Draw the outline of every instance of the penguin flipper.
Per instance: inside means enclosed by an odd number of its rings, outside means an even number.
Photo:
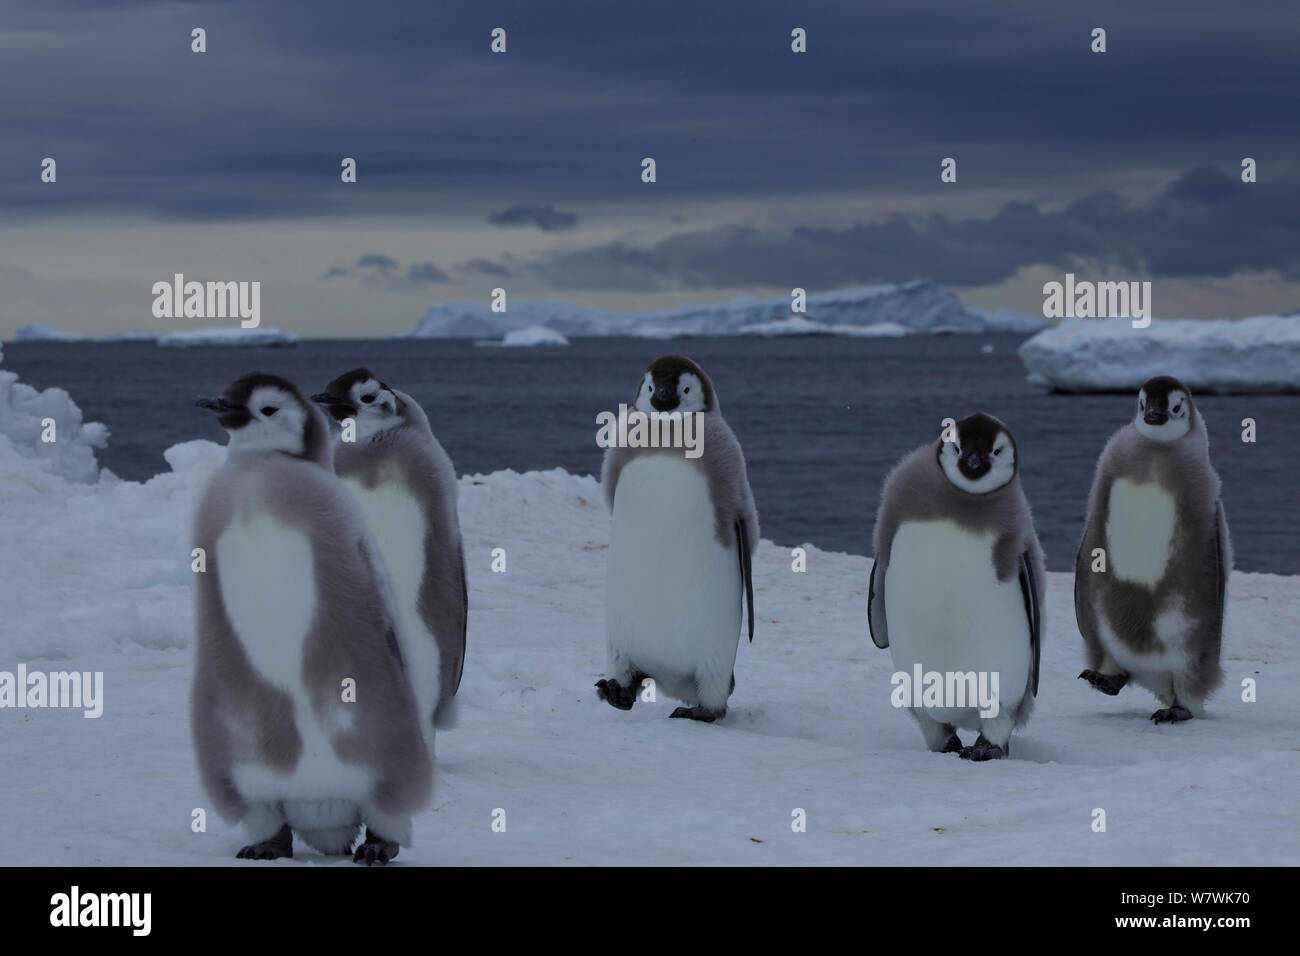
[[[746,522],[743,517],[737,519],[734,526],[737,540],[739,555],[739,569],[744,589],[746,594],[749,640],[752,644],[754,631],[754,613],[752,575],[752,558]]]
[[[1221,642],[1226,605],[1227,583],[1232,561],[1230,541],[1222,501],[1216,503],[1215,532],[1216,563],[1217,571],[1218,629]]]
[[[459,662],[454,691],[458,691],[463,673],[467,644],[468,598],[466,565],[464,554],[463,540],[459,542],[458,552],[461,592],[461,628]]]
[[[1032,649],[1031,692],[1036,698],[1039,682],[1041,650],[1041,619],[1040,604],[1041,598],[1038,588],[1038,582],[1031,565],[1031,554],[1027,551],[1021,554],[1019,561],[1019,580],[1024,599]]]
[[[884,649],[889,648],[889,643],[884,606],[883,592],[878,593],[876,587],[876,575],[878,564],[878,558],[873,563],[869,579],[868,612],[868,621],[870,633],[874,644],[879,648]]]

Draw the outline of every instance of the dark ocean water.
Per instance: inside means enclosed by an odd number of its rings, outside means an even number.
[[[420,401],[460,473],[561,468],[577,474],[599,473],[601,451],[595,444],[597,413],[631,401],[645,366],[665,351],[686,354],[698,361],[715,382],[723,412],[744,447],[764,536],[789,546],[809,542],[823,548],[868,555],[880,487],[889,468],[905,452],[936,437],[941,419],[985,410],[1011,425],[1020,451],[1023,479],[1051,569],[1069,570],[1078,545],[1095,461],[1108,436],[1131,417],[1134,398],[1126,394],[1065,397],[1028,384],[1015,350],[1022,335],[956,335],[893,339],[799,338],[584,339],[566,348],[501,349],[455,340],[316,340],[292,348],[167,350],[148,343],[82,344],[5,344],[3,364],[31,386],[66,388],[89,419],[107,423],[112,437],[98,460],[123,478],[141,480],[167,469],[161,452],[174,443],[196,438],[224,439],[211,415],[193,406],[196,395],[214,395],[247,370],[271,371],[296,380],[309,394],[343,371],[363,364]],[[1295,396],[1206,396],[1196,398],[1210,430],[1212,456],[1225,485],[1224,500],[1241,570],[1300,574],[1295,518],[1300,504],[1300,399]],[[1240,422],[1247,416],[1257,420],[1258,443],[1242,443]]]

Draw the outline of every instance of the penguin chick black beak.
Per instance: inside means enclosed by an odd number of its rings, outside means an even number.
[[[322,406],[334,417],[339,420],[347,417],[354,416],[357,412],[355,405],[348,399],[339,397],[330,393],[319,393],[312,396],[312,401]]]
[[[968,470],[972,472],[976,472],[986,463],[987,459],[976,451],[971,451],[964,457],[964,462]]]
[[[651,404],[654,409],[661,412],[670,411],[678,405],[679,400],[674,387],[669,387],[665,386],[657,389],[651,398]]]
[[[1144,412],[1143,419],[1146,424],[1154,426],[1159,426],[1165,424],[1168,420],[1168,416],[1166,412],[1153,408],[1147,408]]]
[[[223,397],[213,398],[201,397],[195,401],[196,407],[200,407],[218,414],[226,414],[235,411],[243,410],[243,406],[230,402]]]

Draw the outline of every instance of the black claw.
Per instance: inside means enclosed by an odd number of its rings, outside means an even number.
[[[1176,704],[1174,706],[1156,711],[1151,715],[1151,719],[1156,723],[1163,723],[1168,722],[1173,723],[1192,719],[1194,715],[1183,706]]]
[[[962,749],[961,758],[976,761],[984,761],[994,759],[1000,759],[1006,756],[1009,749],[991,743],[981,734],[973,746]]]
[[[399,847],[397,843],[389,841],[375,833],[368,831],[365,841],[359,845],[354,853],[353,862],[371,866],[377,863],[386,864],[398,856]]]
[[[689,709],[680,705],[670,714],[670,718],[687,718],[703,722],[713,722],[720,716],[724,715],[725,711],[719,713],[698,705]]]
[[[635,688],[630,687],[624,688],[616,679],[602,679],[596,683],[599,698],[622,710],[630,710],[635,702],[636,694]]]
[[[1110,696],[1116,696],[1128,681],[1128,674],[1105,675],[1093,670],[1085,669],[1078,678],[1087,680],[1093,688]]]
[[[292,831],[286,823],[273,837],[259,843],[244,846],[237,852],[237,858],[242,859],[269,860],[293,856],[292,843]]]

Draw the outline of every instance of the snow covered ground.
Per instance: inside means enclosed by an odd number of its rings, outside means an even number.
[[[1105,698],[1075,678],[1082,666],[1068,574],[1049,575],[1048,628],[1037,713],[1013,744],[1013,759],[979,764],[925,752],[911,719],[889,706],[890,657],[870,642],[865,618],[868,559],[808,548],[807,573],[792,573],[790,549],[763,540],[755,561],[756,637],[740,647],[730,713],[716,726],[668,719],[669,699],[621,713],[598,701],[592,684],[602,675],[602,580],[609,520],[595,479],[554,472],[462,477],[461,512],[468,556],[471,616],[459,728],[439,735],[436,804],[416,820],[416,844],[397,860],[401,864],[1296,864],[1300,858],[1295,795],[1300,791],[1300,670],[1295,639],[1300,613],[1300,578],[1234,574],[1225,655],[1228,683],[1203,720],[1157,727],[1147,719],[1156,702],[1140,689]],[[0,789],[0,864],[345,865],[299,846],[296,858],[269,864],[233,860],[243,835],[209,813],[207,833],[191,833],[191,811],[205,806],[190,748],[187,703],[192,651],[188,525],[196,496],[225,450],[202,440],[169,449],[170,471],[143,483],[73,484],[47,472],[0,436],[0,669],[104,671],[104,716],[91,720],[72,710],[0,710],[4,779]],[[1244,676],[1259,682],[1258,703],[1239,701]],[[490,572],[491,549],[506,548],[507,572]],[[1091,831],[1093,808],[1106,810],[1107,833]],[[807,832],[791,831],[794,809],[807,811]],[[506,811],[506,833],[491,830],[495,808]]]
[[[1148,328],[1133,328],[1131,319],[1068,319],[1020,344],[1019,354],[1033,381],[1040,381],[1062,391],[1136,390],[1148,379],[1160,374],[1173,375],[1195,390],[1214,392],[1300,392],[1300,318],[1279,316],[1263,316],[1237,320],[1153,320]]]

